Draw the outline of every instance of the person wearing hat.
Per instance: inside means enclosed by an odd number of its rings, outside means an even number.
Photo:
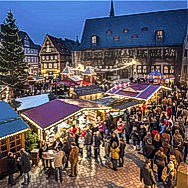
[[[154,161],[158,168],[158,180],[159,182],[163,182],[162,178],[162,174],[163,170],[167,163],[167,157],[164,152],[164,150],[161,146],[157,152],[156,152],[154,157]]]
[[[15,172],[15,167],[16,163],[15,154],[14,156],[12,152],[10,152],[8,153],[7,162],[7,171],[9,176],[8,179],[8,184],[12,186],[16,184],[13,177],[13,173]]]
[[[140,179],[141,183],[143,182],[145,186],[145,187],[150,188],[151,188],[156,185],[156,182],[153,171],[151,167],[151,161],[148,159],[147,159],[143,166],[143,167],[140,168]]]

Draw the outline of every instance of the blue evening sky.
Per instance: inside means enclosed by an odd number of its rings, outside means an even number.
[[[100,1],[102,0],[94,1],[85,1],[87,0],[79,1],[36,1],[15,1],[1,0],[0,5],[0,23],[2,23],[6,16],[7,11],[11,9],[15,16],[16,22],[20,29],[25,31],[29,34],[33,41],[41,45],[47,33],[57,37],[76,39],[77,34],[81,40],[85,19],[90,18],[101,17],[105,17],[109,15],[110,4],[110,0]],[[167,1],[162,0],[156,1],[147,1],[139,0],[135,1],[131,0],[119,0],[121,1],[114,0],[115,12],[116,15],[120,15],[152,11],[187,8],[187,0]]]

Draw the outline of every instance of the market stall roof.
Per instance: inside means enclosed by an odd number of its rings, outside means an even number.
[[[18,133],[19,131],[19,133],[27,131],[29,127],[20,117],[11,107],[9,104],[3,101],[0,101],[0,115],[1,113],[0,120],[0,140],[5,138],[8,137],[12,136]]]
[[[104,92],[102,88],[96,85],[91,85],[89,86],[81,86],[74,89],[74,92],[79,96],[89,95],[92,94],[103,93]]]
[[[57,124],[61,123],[64,119],[68,118],[72,115],[82,110],[82,108],[76,105],[67,103],[62,100],[58,99],[55,99],[57,100],[54,100],[39,106],[32,109],[26,111],[22,113],[22,116],[35,125],[39,128],[45,129]]]
[[[163,89],[172,90],[169,88],[157,85],[149,84],[141,84],[135,83],[137,84],[130,84],[129,86],[125,86],[119,87],[120,88],[114,91],[112,90],[107,91],[111,94],[119,95],[124,96],[130,98],[141,100],[146,100],[146,101],[150,99],[157,91],[163,88]]]
[[[17,108],[17,111],[20,111],[36,107],[45,103],[49,102],[49,99],[48,94],[43,94],[39,95],[31,96],[20,98],[14,99],[18,102],[21,102],[21,106]]]
[[[104,109],[108,109],[111,107],[107,107],[94,101],[91,101],[79,99],[59,99],[62,101],[67,103],[76,105],[84,109],[97,109],[95,110],[99,109],[104,110]]]
[[[57,125],[79,112],[84,111],[82,110],[97,109],[109,109],[109,108],[91,101],[89,101],[78,99],[56,99],[32,109],[26,111],[22,113],[22,117],[26,119],[26,120],[30,122],[37,127],[41,129],[47,129],[53,126]]]

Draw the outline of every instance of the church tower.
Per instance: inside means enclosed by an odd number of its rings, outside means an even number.
[[[110,13],[109,17],[110,15],[110,17],[114,17],[115,13],[114,12],[114,5],[113,0],[111,0]]]

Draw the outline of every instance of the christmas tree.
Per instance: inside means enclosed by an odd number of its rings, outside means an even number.
[[[24,50],[21,41],[19,37],[19,30],[17,26],[16,25],[14,17],[11,11],[9,12],[8,12],[7,16],[4,22],[1,26],[1,32],[0,34],[2,39],[1,43],[0,52],[0,84],[3,84],[12,88],[15,95],[15,92],[22,89],[24,85],[24,84],[27,80],[27,65],[25,61],[24,63]]]

